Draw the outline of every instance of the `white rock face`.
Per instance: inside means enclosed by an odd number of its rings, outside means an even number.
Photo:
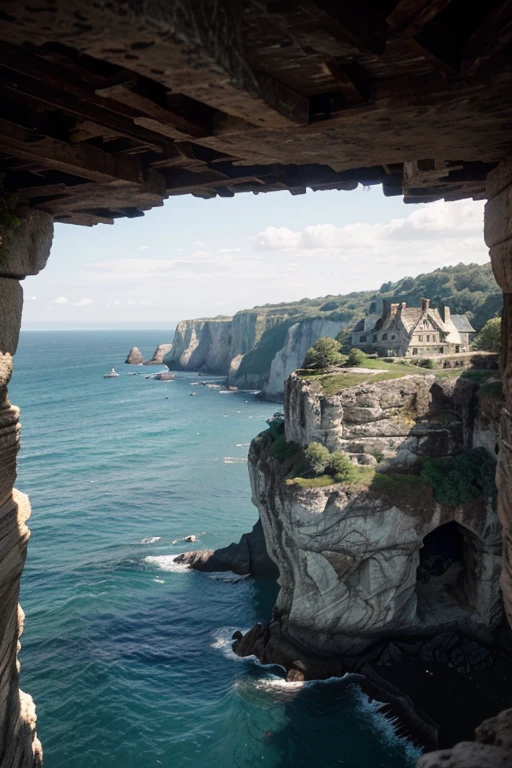
[[[231,318],[213,318],[215,319],[193,320],[180,321],[176,329],[173,344],[169,353],[164,357],[163,362],[172,370],[186,370],[199,371],[223,375],[228,372],[230,357],[230,346]]]
[[[302,366],[307,351],[321,336],[335,337],[341,329],[341,323],[337,321],[331,321],[319,319],[300,321],[291,326],[288,330],[284,346],[273,358],[267,380],[263,388],[263,394],[269,399],[282,401],[285,381],[292,372]]]
[[[266,399],[282,401],[284,382],[291,372],[302,365],[307,350],[321,336],[335,337],[343,327],[340,321],[313,319],[299,320],[288,327],[290,321],[283,310],[265,311],[255,309],[237,312],[233,318],[217,318],[182,321],[177,326],[172,348],[164,357],[164,363],[172,370],[204,371],[226,376],[230,385],[243,389],[261,389]]]
[[[170,343],[159,344],[155,351],[151,359],[145,362],[144,364],[149,365],[157,365],[162,364],[165,356],[169,354],[172,348],[172,344]]]
[[[270,556],[279,567],[281,588],[275,610],[284,634],[300,647],[317,654],[351,654],[387,637],[463,630],[485,639],[502,618],[502,603],[498,584],[501,564],[501,532],[493,499],[482,498],[457,507],[444,507],[435,501],[431,489],[417,478],[418,496],[404,495],[397,475],[388,475],[392,485],[363,487],[336,484],[319,488],[305,488],[284,482],[281,464],[270,455],[271,434],[263,433],[250,445],[249,464],[253,503],[258,507]],[[315,439],[332,449],[343,449],[357,438],[366,452],[369,445],[385,448],[387,471],[401,472],[422,456],[448,456],[472,448],[475,386],[467,382],[438,382],[428,374],[350,388],[333,397],[326,398],[310,384],[292,375],[285,389],[285,437],[303,446]],[[420,550],[427,535],[449,522],[458,523],[464,556],[457,575],[454,599],[440,589],[434,576],[424,588],[419,581]],[[452,408],[453,420],[447,418]]]

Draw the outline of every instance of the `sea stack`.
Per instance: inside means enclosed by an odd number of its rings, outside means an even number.
[[[144,362],[144,365],[162,365],[164,356],[169,353],[172,347],[171,343],[158,345],[151,359]]]
[[[126,364],[136,365],[143,364],[144,360],[143,356],[138,347],[133,347],[125,361]]]

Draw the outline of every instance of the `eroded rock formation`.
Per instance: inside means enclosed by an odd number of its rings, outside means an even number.
[[[214,550],[203,550],[186,552],[177,557],[176,561],[188,565],[197,570],[206,572],[225,571],[230,571],[240,575],[251,575],[255,577],[277,577],[278,573],[275,563],[268,555],[260,518],[255,524],[251,532],[243,535],[238,543],[233,543],[228,546]]]
[[[9,403],[7,387],[12,371],[12,358],[17,348],[21,318],[23,294],[19,279],[27,275],[37,274],[45,265],[52,241],[53,223],[50,216],[41,212],[27,212],[20,226],[10,232],[1,250],[0,307],[0,465],[3,469],[0,473],[0,737],[0,763],[3,768],[26,768],[41,765],[42,753],[35,729],[35,710],[31,697],[19,690],[19,664],[17,658],[19,640],[23,626],[23,613],[18,604],[20,580],[25,560],[29,531],[26,523],[30,515],[30,505],[27,497],[14,489],[19,438],[18,408]]]
[[[304,447],[313,441],[352,453],[353,461],[376,465],[375,455],[385,462],[370,483],[339,484],[306,488],[286,481],[282,463],[271,454],[274,438],[269,430],[252,441],[249,462],[253,500],[260,512],[269,554],[279,567],[281,589],[275,609],[283,636],[312,654],[353,655],[388,637],[463,630],[489,642],[503,612],[498,583],[501,560],[501,534],[493,497],[483,497],[453,506],[442,505],[415,471],[421,457],[451,457],[481,445],[481,429],[476,433],[473,427],[478,406],[478,386],[466,380],[438,381],[432,376],[408,376],[400,379],[342,389],[338,395],[322,395],[319,383],[305,381],[293,374],[285,389],[285,431],[287,440]],[[421,552],[433,531],[441,532],[433,555],[454,559],[452,565],[436,574],[422,560]]]
[[[144,361],[144,365],[161,365],[165,356],[171,351],[172,347],[171,342],[166,344],[160,344],[155,350],[151,359],[150,360]]]
[[[142,354],[139,348],[135,346],[130,351],[125,361],[126,364],[135,365],[139,365],[143,363],[144,359]]]

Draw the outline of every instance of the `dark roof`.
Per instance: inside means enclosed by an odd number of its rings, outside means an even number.
[[[354,327],[352,332],[360,332],[364,331],[364,319],[361,319],[356,325],[355,327]]]
[[[451,319],[457,331],[467,333],[476,333],[475,329],[472,326],[467,316],[465,315],[456,315],[452,314]]]
[[[384,195],[403,195],[408,202],[485,196],[485,177],[509,151],[512,116],[512,68],[509,53],[512,7],[507,0],[477,4],[479,13],[467,14],[464,0],[365,2],[319,0],[272,2],[268,0],[156,3],[71,0],[47,0],[32,3],[3,0],[0,30],[0,68],[2,95],[0,103],[0,172],[4,189],[62,222],[89,225],[139,215],[173,195],[190,194],[203,198],[230,197],[239,192],[350,190],[363,185],[382,184]]]

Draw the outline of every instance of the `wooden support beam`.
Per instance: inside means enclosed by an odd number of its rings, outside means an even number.
[[[338,36],[342,41],[349,43],[361,51],[369,51],[377,55],[383,54],[386,43],[386,26],[384,17],[377,3],[372,0],[360,0],[356,3],[351,0],[307,0],[304,4],[321,22],[319,15],[323,14],[328,18],[330,35]]]
[[[174,139],[183,139],[184,135],[198,138],[212,135],[213,119],[213,110],[181,95],[173,95],[168,98],[165,89],[161,86],[161,102],[167,101],[173,108],[166,108],[153,99],[137,91],[137,82],[130,87],[122,84],[95,90],[96,95],[127,106],[141,113],[141,117],[134,117],[135,124],[143,126]],[[202,120],[195,120],[188,115],[202,112]],[[139,91],[143,89],[144,84],[139,82],[138,87]]]
[[[465,62],[464,71],[469,73],[475,71],[485,62],[489,60],[512,42],[512,0],[501,0],[501,2],[496,2],[489,7],[487,15],[465,44],[462,54],[462,58]]]
[[[347,103],[355,103],[366,102],[370,100],[372,89],[371,81],[365,70],[356,63],[348,64],[343,63],[333,58],[331,58],[325,61],[324,65],[338,85],[346,99]]]
[[[40,163],[42,167],[58,170],[95,181],[123,180],[139,184],[143,181],[141,166],[136,157],[110,154],[86,144],[71,145],[51,138],[41,138],[27,130],[0,119],[0,151],[12,154],[19,158]]]
[[[182,93],[189,98],[246,120],[259,127],[272,130],[296,125],[295,111],[283,100],[275,98],[275,88],[264,88],[250,66],[243,28],[245,14],[244,3],[232,1],[167,3],[149,2],[123,5],[122,14],[115,3],[100,0],[93,5],[80,4],[81,21],[77,28],[76,3],[71,0],[58,0],[38,7],[38,13],[30,13],[16,0],[5,0],[2,6],[2,21],[0,39],[15,45],[41,46],[54,41],[58,29],[58,41],[63,46],[69,46],[89,56],[123,67],[129,66],[131,71],[160,83],[173,93]],[[342,0],[348,7],[351,0]]]
[[[412,37],[420,31],[446,8],[452,0],[399,0],[387,18],[387,22],[389,26],[395,33],[408,37]]]

